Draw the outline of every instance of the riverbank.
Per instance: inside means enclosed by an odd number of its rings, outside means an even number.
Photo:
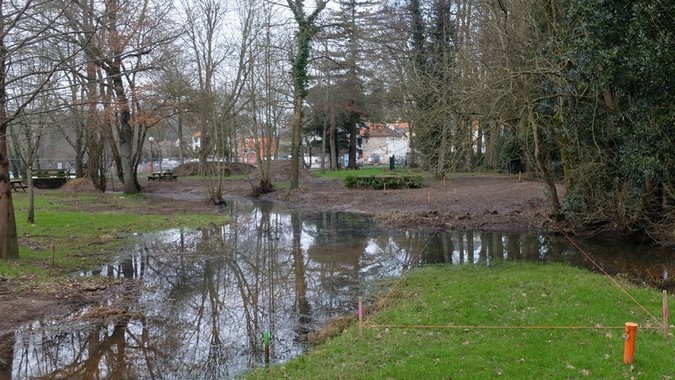
[[[13,198],[20,248],[20,257],[17,261],[0,262],[0,339],[10,334],[24,323],[47,316],[68,314],[88,305],[118,300],[122,302],[136,291],[134,282],[102,277],[76,277],[73,273],[84,271],[110,261],[119,248],[126,246],[136,234],[181,226],[194,228],[211,224],[227,224],[228,217],[212,206],[199,208],[204,202],[188,202],[148,197],[144,195],[104,194],[92,191],[77,191],[70,188],[51,190],[36,190],[35,205],[35,224],[26,223],[28,198],[28,193],[14,193]]]
[[[248,379],[468,379],[487,378],[520,379],[565,378],[630,379],[635,378],[672,379],[675,374],[675,339],[665,339],[660,325],[661,293],[653,289],[638,288],[620,281],[621,289],[606,277],[560,264],[529,264],[519,263],[488,267],[448,266],[417,269],[393,283],[390,293],[377,304],[366,309],[361,338],[356,316],[344,331],[306,354],[284,363],[256,370]],[[634,365],[623,365],[624,322],[636,322],[639,326]]]

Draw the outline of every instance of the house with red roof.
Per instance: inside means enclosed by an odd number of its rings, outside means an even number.
[[[387,164],[391,156],[395,157],[396,161],[401,162],[406,162],[410,147],[409,123],[405,122],[399,123],[368,123],[360,130],[361,138],[361,145],[359,149],[359,156],[364,163],[369,164]]]

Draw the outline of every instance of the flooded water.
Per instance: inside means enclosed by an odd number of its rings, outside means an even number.
[[[302,353],[308,348],[308,335],[333,317],[356,312],[358,296],[367,297],[378,290],[378,280],[400,276],[407,269],[427,264],[488,265],[506,261],[563,261],[591,268],[591,264],[563,238],[531,234],[454,231],[438,233],[380,231],[367,217],[343,213],[300,214],[289,210],[273,209],[271,205],[236,202],[227,209],[233,220],[231,224],[200,230],[170,230],[141,237],[114,262],[94,272],[80,274],[136,279],[142,283],[142,291],[126,310],[109,310],[110,314],[123,316],[102,324],[94,324],[81,316],[91,311],[85,310],[62,320],[37,320],[15,332],[10,371],[12,379],[45,378],[223,379],[236,377],[256,367],[265,365],[264,333],[270,331],[269,362],[280,363]],[[673,290],[673,257],[670,252],[598,241],[584,241],[581,245],[605,271],[622,275],[653,286]]]

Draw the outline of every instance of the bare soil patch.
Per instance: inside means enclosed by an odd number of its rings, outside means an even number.
[[[279,192],[268,194],[266,198],[286,201],[300,208],[315,209],[326,209],[338,211],[364,213],[372,215],[382,224],[389,227],[403,229],[466,229],[518,231],[546,229],[547,219],[544,184],[533,180],[520,180],[516,177],[507,175],[475,175],[471,176],[459,176],[444,180],[427,180],[427,187],[420,189],[405,189],[374,191],[370,190],[352,190],[344,188],[339,180],[312,179],[304,182],[299,189],[292,192]]]
[[[366,214],[371,215],[381,224],[387,227],[399,229],[465,229],[517,231],[535,231],[548,229],[547,200],[544,183],[531,179],[519,180],[518,176],[493,174],[469,175],[460,175],[444,180],[427,179],[426,187],[421,189],[371,190],[349,189],[344,187],[341,180],[314,177],[308,170],[302,170],[299,188],[290,192],[279,185],[288,180],[291,170],[285,165],[277,164],[272,170],[276,191],[257,197],[262,200],[284,203],[303,211],[325,210]],[[172,202],[163,208],[164,212],[209,212],[215,209],[206,200],[208,196],[208,180],[182,176],[177,181],[163,182],[147,182],[143,191],[148,194],[151,202]],[[257,171],[238,179],[226,178],[223,183],[224,198],[250,197],[259,181]],[[559,188],[560,195],[565,189]]]
[[[519,180],[517,176],[503,175],[462,175],[443,180],[427,180],[427,188],[377,191],[345,189],[340,180],[317,178],[303,168],[299,189],[290,191],[283,189],[281,183],[288,180],[290,171],[289,162],[277,162],[272,170],[274,183],[279,190],[259,197],[264,200],[284,203],[305,211],[324,210],[370,214],[384,226],[400,229],[468,229],[513,231],[542,230],[547,228],[546,198],[544,184],[534,180]],[[101,304],[105,301],[115,300],[122,302],[135,291],[135,284],[110,282],[90,285],[79,278],[50,289],[27,289],[15,281],[0,279],[0,342],[7,341],[18,327],[27,322],[50,315],[71,313],[87,305]],[[141,181],[148,205],[145,210],[119,210],[152,214],[199,213],[218,213],[218,207],[207,202],[209,179],[186,176],[174,181]],[[223,183],[225,198],[248,197],[260,180],[254,170],[237,179],[227,178]],[[97,192],[88,180],[72,181],[59,191]],[[93,201],[91,205],[72,205],[81,211],[96,211],[97,205]],[[7,347],[0,346],[0,374],[2,374],[2,359],[7,357]],[[120,183],[109,183],[109,191],[121,191]]]

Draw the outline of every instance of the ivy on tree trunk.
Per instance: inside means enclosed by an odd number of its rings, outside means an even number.
[[[299,179],[300,163],[302,159],[301,149],[301,138],[302,120],[303,114],[302,107],[307,91],[307,84],[308,80],[307,69],[312,38],[315,36],[319,29],[315,24],[318,16],[325,7],[328,1],[326,0],[316,0],[315,9],[310,15],[305,15],[304,4],[304,0],[288,0],[288,4],[293,14],[298,27],[295,37],[296,49],[295,54],[292,58],[292,73],[294,88],[294,114],[292,126],[291,158],[291,168],[290,189],[296,189],[299,185]]]

